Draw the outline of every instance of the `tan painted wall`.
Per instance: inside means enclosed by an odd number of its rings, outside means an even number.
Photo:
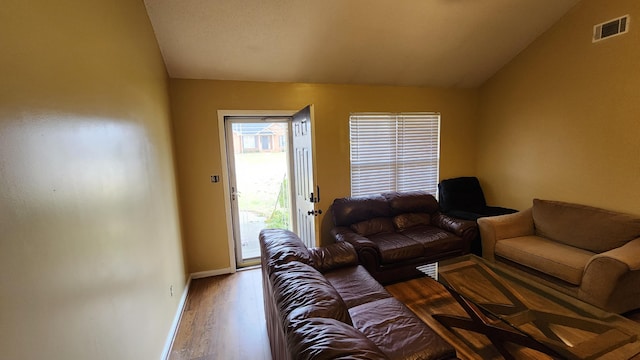
[[[4,0],[0,14],[0,200],[0,356],[4,359],[159,359],[186,282],[182,256],[170,128],[167,75],[142,1],[116,0],[75,1]],[[170,297],[170,285],[176,290]]]
[[[209,182],[209,175],[222,173],[217,118],[217,110],[295,110],[310,104],[315,105],[315,133],[318,180],[322,193],[320,208],[326,213],[334,198],[350,194],[349,166],[348,117],[350,112],[377,111],[438,111],[442,113],[441,178],[475,173],[475,128],[474,123],[477,106],[477,90],[440,90],[424,88],[272,83],[262,83],[172,79],[170,85],[182,214],[189,270],[195,272],[223,269],[230,266],[223,189],[222,183],[213,184]],[[329,241],[330,218],[322,215],[319,219],[322,235],[321,244]]]
[[[478,174],[483,181],[490,202],[522,209],[529,207],[534,197],[582,203],[640,215],[640,89],[640,0],[584,0],[571,10],[563,19],[537,40],[481,88],[481,103],[478,149]],[[630,33],[593,44],[591,40],[592,26],[626,14],[631,14]]]

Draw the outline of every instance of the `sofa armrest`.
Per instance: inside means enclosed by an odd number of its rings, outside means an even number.
[[[608,257],[609,258],[615,259],[627,265],[630,270],[640,270],[640,238],[638,238],[628,242],[624,245],[620,247],[595,255],[591,260],[592,261],[598,258]]]
[[[348,242],[341,241],[327,246],[311,248],[309,250],[313,263],[314,268],[315,268],[322,273],[335,269],[348,266],[354,266],[359,263],[357,254],[353,246]]]
[[[436,213],[431,217],[432,224],[442,229],[446,230],[455,234],[463,238],[466,242],[470,244],[476,237],[478,232],[478,228],[475,221],[465,220],[456,218],[440,213]]]
[[[348,227],[336,227],[331,230],[331,235],[335,238],[336,242],[344,241],[350,243],[354,247],[357,252],[363,249],[369,248],[378,252],[379,250],[377,245],[369,239],[356,233]]]
[[[583,300],[604,308],[610,311],[619,312],[627,311],[624,305],[624,299],[614,299],[612,296],[620,285],[623,278],[633,272],[640,273],[640,238],[637,238],[620,247],[595,255],[590,259],[585,268],[578,296]]]
[[[348,227],[336,227],[331,230],[331,233],[337,242],[345,242],[351,244],[356,250],[360,264],[369,269],[377,269],[380,265],[382,255],[377,244],[367,238],[356,233]]]
[[[496,216],[479,218],[477,221],[480,233],[482,245],[482,256],[488,260],[495,261],[494,251],[496,242],[503,239],[532,235],[535,233],[532,212],[532,207],[525,210],[511,214]]]

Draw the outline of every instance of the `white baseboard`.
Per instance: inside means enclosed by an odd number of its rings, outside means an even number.
[[[167,338],[161,357],[161,360],[168,360],[173,342],[177,334],[177,330],[182,316],[192,278],[191,274],[187,280],[187,281],[177,308],[176,313]]]
[[[192,279],[196,279],[219,275],[235,273],[235,269],[231,268],[226,268],[224,269],[212,270],[193,273],[192,272],[191,277]]]

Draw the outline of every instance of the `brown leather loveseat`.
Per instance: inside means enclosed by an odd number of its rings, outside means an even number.
[[[412,192],[395,192],[363,197],[350,197],[335,199],[332,206],[334,228],[332,234],[337,242],[347,242],[353,245],[357,252],[361,263],[380,283],[387,284],[404,280],[422,275],[417,266],[446,258],[469,253],[472,240],[476,238],[478,231],[476,222],[453,218],[441,213],[436,199],[430,194],[420,191]]]
[[[401,303],[393,297],[357,263],[357,255],[349,243],[338,243],[325,247],[308,249],[295,234],[286,230],[270,229],[260,232],[262,275],[266,322],[273,360],[287,359],[448,359],[455,358],[455,349],[419,319]]]

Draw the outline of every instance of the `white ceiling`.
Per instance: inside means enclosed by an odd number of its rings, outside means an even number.
[[[173,78],[290,82],[405,85],[447,87],[475,87],[480,85],[565,14],[578,0],[144,0],[169,74]]]

